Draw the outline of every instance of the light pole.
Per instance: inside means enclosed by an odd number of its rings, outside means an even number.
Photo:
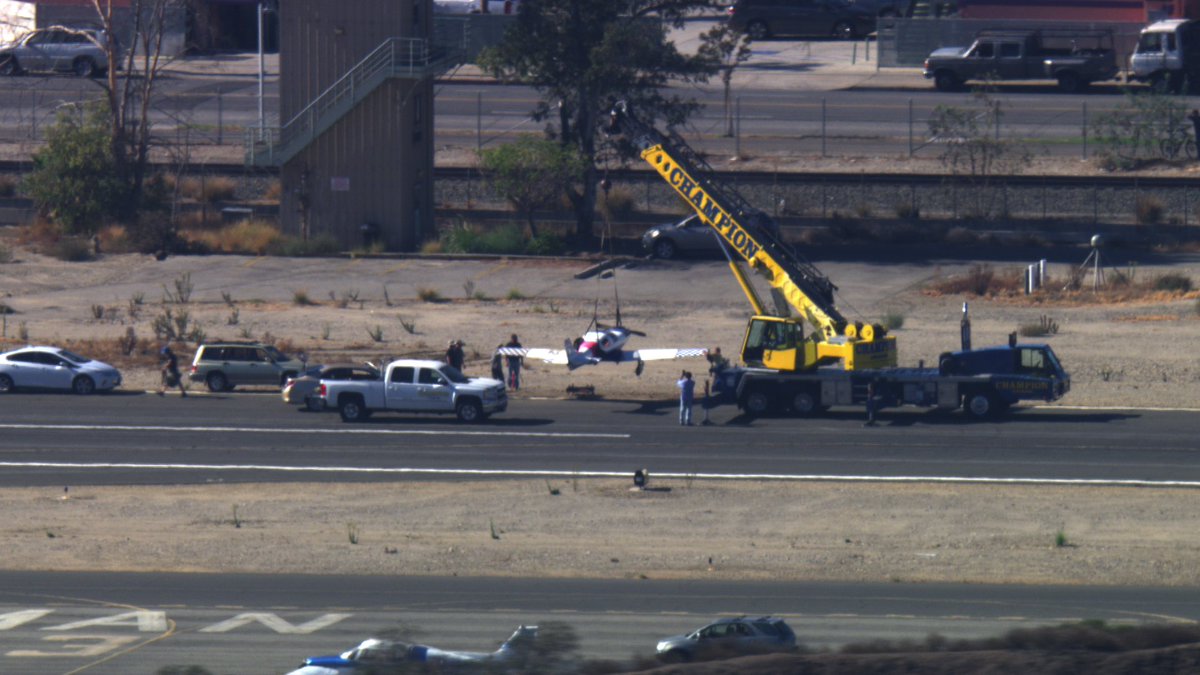
[[[264,16],[267,11],[277,11],[277,4],[272,0],[259,0],[257,7],[258,69],[258,117],[259,141],[265,137],[265,109],[264,105],[265,91],[265,67],[264,44]]]

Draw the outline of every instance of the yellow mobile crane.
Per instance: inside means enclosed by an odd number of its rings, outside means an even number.
[[[675,191],[692,205],[699,217],[721,237],[732,271],[754,309],[743,341],[742,360],[748,365],[788,372],[809,371],[824,365],[840,364],[845,370],[871,369],[893,367],[897,362],[896,340],[880,325],[848,321],[836,308],[833,296],[836,286],[816,268],[796,255],[780,238],[776,224],[766,214],[755,209],[733,189],[713,182],[714,171],[678,135],[665,135],[634,117],[623,101],[612,108],[607,133],[624,137]],[[777,311],[773,314],[764,306],[738,263],[742,261],[767,279],[777,300]],[[816,330],[805,339],[802,324],[806,320]],[[787,305],[800,315],[790,316]],[[735,251],[740,261],[729,255]]]

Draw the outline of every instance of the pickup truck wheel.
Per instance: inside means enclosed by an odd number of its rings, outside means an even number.
[[[0,57],[0,75],[5,76],[12,76],[19,75],[21,71],[15,56],[7,55],[9,56]]]
[[[481,405],[477,401],[468,399],[458,403],[456,407],[456,414],[459,420],[466,423],[474,423],[482,421],[484,416]]]
[[[324,404],[321,398],[314,396],[305,397],[305,408],[311,412],[322,412],[324,409]]]
[[[983,392],[976,392],[967,396],[965,408],[970,415],[978,419],[986,418],[992,415],[998,407],[994,399],[990,394]]]
[[[0,374],[0,394],[13,392],[15,389],[14,381],[8,374]]]
[[[344,422],[359,422],[364,421],[369,417],[370,413],[362,401],[357,398],[350,398],[341,402],[339,409],[341,417]]]
[[[958,90],[961,85],[957,76],[950,72],[946,71],[938,71],[934,77],[934,83],[936,90],[944,92],[953,92]]]
[[[821,407],[815,395],[811,391],[803,390],[795,393],[792,400],[792,409],[794,414],[798,416],[810,416],[820,411]]]
[[[765,415],[770,409],[771,402],[770,398],[766,392],[760,389],[753,389],[745,395],[742,407],[746,413],[752,416],[758,416]]]
[[[1058,87],[1062,92],[1069,93],[1077,93],[1086,88],[1087,82],[1076,73],[1068,71],[1057,74]]]
[[[846,21],[840,21],[834,25],[832,32],[832,36],[837,39],[850,40],[856,38],[857,32],[853,24]]]

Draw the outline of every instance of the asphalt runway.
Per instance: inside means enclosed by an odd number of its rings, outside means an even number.
[[[933,632],[952,639],[994,636],[1016,628],[1092,619],[1126,623],[1200,620],[1200,589],[954,585],[706,582],[702,581],[506,579],[415,577],[376,577],[0,572],[0,672],[27,675],[59,674],[120,675],[155,672],[166,666],[200,665],[215,673],[256,675],[287,672],[306,656],[342,652],[375,633],[389,632],[440,648],[490,650],[521,624],[568,623],[580,639],[581,656],[622,660],[652,654],[656,639],[697,628],[718,614],[770,614],[785,617],[807,647],[831,647],[878,638],[920,640]]]
[[[1200,486],[1200,455],[1195,444],[1196,412],[1032,408],[998,421],[974,421],[961,414],[908,409],[883,412],[879,428],[863,429],[861,411],[847,410],[812,419],[776,418],[746,420],[731,405],[712,410],[711,425],[679,429],[674,401],[589,401],[511,400],[509,410],[480,425],[464,425],[447,416],[376,415],[366,424],[344,424],[335,413],[306,413],[280,403],[278,395],[263,392],[175,398],[124,392],[83,398],[56,394],[6,395],[0,425],[0,486],[195,483],[218,481],[350,481],[550,475],[628,475],[642,467],[654,475],[797,478],[803,477],[1098,482]]]

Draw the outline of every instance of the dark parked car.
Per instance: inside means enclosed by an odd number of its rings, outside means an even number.
[[[796,636],[786,622],[778,618],[764,616],[756,618],[742,617],[720,619],[688,634],[665,638],[657,643],[657,652],[660,658],[670,661],[686,661],[698,658],[710,658],[744,654],[752,654],[794,650],[796,646]]]
[[[653,227],[644,234],[642,240],[643,248],[653,256],[662,259],[672,259],[684,254],[716,254],[720,252],[720,241],[716,231],[701,220],[698,215],[693,214],[678,221]]]
[[[732,27],[743,31],[753,40],[789,35],[803,36],[828,36],[844,39],[851,39],[868,34],[875,29],[876,15],[873,10],[851,5],[843,0],[738,0],[728,10]]]

